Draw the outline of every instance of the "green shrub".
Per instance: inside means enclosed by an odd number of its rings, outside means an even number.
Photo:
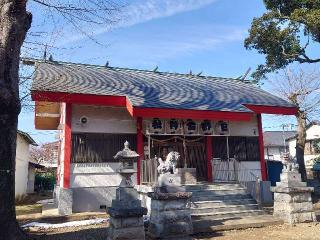
[[[52,190],[54,189],[54,185],[56,182],[56,177],[54,173],[36,173],[35,180],[35,190],[38,191],[48,190]]]

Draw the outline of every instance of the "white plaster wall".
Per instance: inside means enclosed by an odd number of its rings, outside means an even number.
[[[270,146],[266,147],[264,149],[265,156],[265,159],[276,160],[281,160],[281,158],[280,147]],[[271,156],[269,155],[273,155],[273,157]]]
[[[136,133],[136,120],[130,116],[126,108],[116,107],[91,106],[81,105],[73,105],[72,110],[72,132],[84,132],[107,133]],[[87,116],[88,122],[84,125],[79,122],[79,119],[83,116]]]
[[[308,130],[307,128],[306,134],[307,132],[307,140],[315,139],[320,138],[320,126],[318,125],[315,125],[311,126]]]
[[[231,121],[229,122],[230,134],[232,136],[257,136],[259,135],[258,131],[258,127],[256,115],[254,115],[254,117],[249,121],[241,122],[243,121]]]
[[[121,179],[117,171],[121,165],[118,163],[78,163],[76,164],[71,164],[70,173],[71,171],[70,184],[71,188],[90,187],[110,187],[115,186],[113,187],[119,186]],[[135,173],[132,177],[133,184],[137,184],[137,177]],[[134,167],[137,170],[137,166],[135,162]]]
[[[318,125],[313,125],[306,131],[307,135],[306,139],[309,140],[320,138],[320,126]],[[319,156],[320,155],[309,155],[305,154],[304,158],[306,167],[309,168],[311,168],[313,164],[313,159]],[[289,147],[289,151],[291,156],[295,157],[296,155],[296,140],[294,139],[290,139],[292,140],[288,141]]]
[[[15,196],[25,194],[27,193],[28,176],[29,162],[30,155],[29,150],[29,145],[18,133],[17,136],[17,141],[16,156],[16,160],[15,181]]]

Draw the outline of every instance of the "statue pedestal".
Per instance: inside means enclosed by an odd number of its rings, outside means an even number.
[[[309,222],[316,221],[316,217],[314,211],[311,197],[311,193],[314,189],[311,187],[307,187],[306,183],[301,181],[301,175],[296,169],[288,171],[287,169],[284,169],[280,177],[280,182],[277,182],[275,187],[271,187],[271,191],[274,192],[274,215],[282,219],[286,222],[291,224],[305,222]]]
[[[150,218],[148,230],[148,236],[155,239],[161,238],[162,239],[185,239],[183,240],[191,239],[190,235],[193,233],[193,227],[191,217],[190,201],[192,194],[191,192],[185,192],[185,187],[181,186],[181,177],[176,174],[165,173],[161,175],[158,180],[158,187],[155,188],[155,192],[147,194],[151,199],[151,205]]]
[[[181,176],[176,174],[164,173],[166,174],[161,174],[158,178],[158,185],[161,189],[159,190],[162,192],[172,193],[181,192],[185,192],[186,190],[184,186],[181,186]]]

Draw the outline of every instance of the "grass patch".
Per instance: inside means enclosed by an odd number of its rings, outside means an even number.
[[[22,205],[16,206],[16,213],[17,217],[19,215],[34,214],[37,213],[41,213],[42,209],[42,205],[40,204],[33,204],[29,205]]]

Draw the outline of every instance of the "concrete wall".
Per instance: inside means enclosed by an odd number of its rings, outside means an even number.
[[[15,182],[15,196],[25,194],[27,193],[28,179],[29,159],[30,159],[29,144],[25,139],[18,134],[17,135],[17,140],[16,157],[16,161]]]
[[[73,212],[96,211],[105,211],[104,206],[111,206],[112,199],[116,198],[115,197],[115,189],[119,186],[121,179],[116,170],[120,167],[119,163],[80,163],[76,164],[71,164],[71,169],[70,186],[72,190],[73,194]],[[137,177],[135,173],[132,177],[133,184],[137,184]],[[134,167],[137,170],[137,166],[135,162]]]
[[[83,212],[87,211],[96,212],[100,212],[98,211],[104,212],[106,211],[105,207],[110,207],[111,205],[112,199],[115,199],[116,193],[116,187],[83,187],[79,188],[74,188],[72,189],[73,195],[73,201],[72,212]]]

